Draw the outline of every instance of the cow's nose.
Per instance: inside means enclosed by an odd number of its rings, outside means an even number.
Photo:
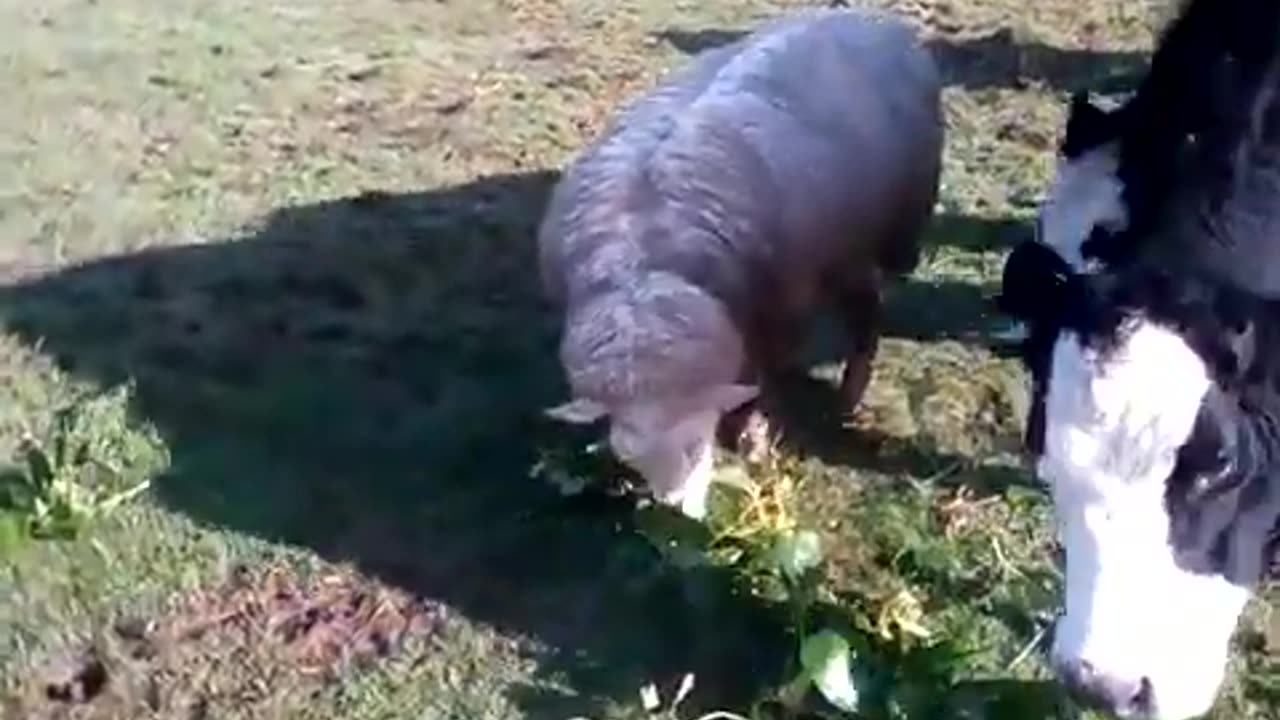
[[[1070,693],[1081,703],[1089,707],[1105,711],[1119,718],[1149,718],[1154,709],[1152,685],[1147,677],[1130,678],[1103,672],[1086,660],[1074,660],[1058,664],[1058,673]]]

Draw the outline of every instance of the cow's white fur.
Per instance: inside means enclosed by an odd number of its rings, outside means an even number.
[[[1083,258],[1082,246],[1096,226],[1113,231],[1123,230],[1128,225],[1128,212],[1122,196],[1124,186],[1117,177],[1119,144],[1112,142],[1092,148],[1073,158],[1059,156],[1054,181],[1038,212],[1038,220],[1035,227],[1038,241],[1051,247],[1078,272],[1094,273],[1099,269],[1099,263]],[[1012,321],[1005,327],[994,332],[993,336],[998,342],[1015,343],[1029,338],[1029,329],[1022,321]]]
[[[1122,196],[1124,186],[1117,176],[1118,164],[1118,144],[1113,142],[1094,147],[1073,158],[1059,158],[1052,187],[1040,209],[1038,226],[1039,240],[1053,248],[1078,272],[1094,272],[1096,268],[1082,257],[1081,248],[1095,226],[1118,232],[1128,225],[1128,212]]]
[[[1136,319],[1116,348],[1103,355],[1081,345],[1078,336],[1065,331],[1056,343],[1046,398],[1046,435],[1037,474],[1052,485],[1059,536],[1068,556],[1065,613],[1058,623],[1052,654],[1057,664],[1087,662],[1099,673],[1136,683],[1144,677],[1150,682],[1157,720],[1186,720],[1209,710],[1226,669],[1230,638],[1250,592],[1218,576],[1197,575],[1178,567],[1169,538],[1170,524],[1163,496],[1179,447],[1186,442],[1211,381],[1200,358],[1175,331]]]

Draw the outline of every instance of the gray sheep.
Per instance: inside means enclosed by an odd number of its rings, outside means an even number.
[[[632,104],[567,168],[554,191],[539,232],[540,268],[548,294],[566,313],[559,354],[574,398],[546,413],[564,422],[589,423],[608,417],[611,450],[646,481],[657,500],[695,517],[704,517],[716,432],[723,416],[753,409],[762,379],[788,367],[821,300],[838,310],[849,337],[840,393],[852,411],[867,385],[877,344],[885,280],[912,272],[919,259],[919,237],[931,215],[938,191],[943,135],[939,75],[932,58],[908,24],[889,16],[849,10],[802,11],[768,23],[736,43],[705,51]]]

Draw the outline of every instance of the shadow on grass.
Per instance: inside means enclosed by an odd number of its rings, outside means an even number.
[[[0,290],[0,308],[9,327],[53,354],[65,369],[103,384],[136,382],[136,413],[157,425],[171,447],[172,470],[154,484],[161,502],[204,523],[309,548],[423,596],[445,601],[470,618],[537,642],[547,678],[565,677],[584,694],[563,697],[548,684],[516,691],[531,713],[591,714],[606,699],[631,698],[643,682],[699,672],[699,701],[712,705],[746,698],[785,656],[773,610],[736,599],[736,589],[722,576],[671,578],[660,573],[648,544],[630,529],[628,508],[602,498],[564,499],[530,472],[541,452],[580,440],[540,419],[539,409],[562,400],[565,388],[555,354],[557,322],[540,301],[533,237],[554,174],[495,176],[457,187],[401,196],[378,193],[276,211],[243,237],[226,243],[153,249],[60,271]],[[923,304],[954,306],[959,290],[911,289]],[[921,326],[912,331],[922,336],[941,329]]]
[[[995,284],[974,282],[958,279],[926,279],[914,277],[892,283],[887,287],[882,336],[924,342],[952,340],[974,345],[991,346],[990,331],[1005,324],[1006,320],[997,313],[993,299],[998,289]],[[922,265],[929,253],[958,253],[972,254],[1007,250],[1031,233],[1029,222],[1020,219],[980,217],[948,212],[936,214],[922,239]],[[830,328],[821,328],[810,361],[820,363],[840,360],[840,340]]]
[[[979,217],[951,212],[943,212],[935,215],[926,233],[924,245],[931,248],[948,248],[968,252],[984,252],[1008,250],[1021,241],[1031,237],[1032,229],[1030,220],[1013,217]]]
[[[844,409],[828,383],[806,376],[781,377],[783,405],[774,409],[786,427],[793,448],[804,455],[814,455],[829,464],[867,470],[890,476],[930,477],[955,466],[972,464],[972,458],[940,452],[899,440],[843,429]],[[1012,352],[991,332],[1008,324],[993,305],[997,286],[949,279],[932,280],[913,278],[890,287],[885,310],[883,338],[928,343],[948,341],[985,349],[998,356]],[[933,219],[922,242],[925,252],[959,251],[965,253],[997,252],[1008,249],[1032,231],[1027,221],[1014,218],[977,217],[955,213],[940,213]],[[807,358],[812,366],[842,362],[839,336],[829,323],[820,327]],[[1001,473],[988,468],[982,484],[995,493],[1001,487],[1024,482],[1020,472]]]
[[[1059,48],[1035,41],[1026,42],[1017,40],[1010,28],[1000,28],[982,37],[962,39],[936,37],[927,42],[942,71],[945,85],[972,89],[1001,88],[1023,88],[1033,84],[1041,84],[1053,90],[1063,91],[1088,90],[1111,93],[1135,89],[1147,64],[1147,52],[1107,51]],[[692,54],[736,41],[745,35],[744,31],[714,28],[693,30],[670,28],[656,33],[657,37],[685,54]]]
[[[983,345],[988,330],[998,319],[991,309],[991,298],[996,287],[955,281],[912,281],[893,290],[885,311],[885,337],[924,341],[956,340]]]
[[[815,378],[792,375],[779,380],[783,401],[773,411],[784,428],[783,445],[803,456],[817,457],[826,465],[871,472],[883,477],[925,479],[937,487],[944,488],[964,484],[980,498],[997,495],[1014,486],[1041,491],[1030,475],[1018,467],[1002,465],[985,465],[978,467],[974,456],[928,448],[908,440],[845,427],[844,409],[830,385]]]
[[[657,564],[642,539],[629,532],[627,509],[596,497],[567,503],[543,480],[529,477],[541,451],[576,439],[540,419],[539,409],[561,400],[565,390],[555,355],[556,321],[542,308],[532,238],[553,174],[498,176],[455,188],[400,196],[372,193],[333,202],[278,210],[244,238],[227,243],[158,249],[70,269],[2,292],[9,325],[55,354],[65,368],[104,384],[135,380],[138,414],[159,426],[171,449],[173,470],[154,485],[161,502],[202,522],[312,549],[331,560],[348,560],[385,581],[451,605],[471,619],[534,641],[547,652],[548,672],[571,672],[574,686],[585,691],[574,712],[593,712],[590,697],[633,696],[642,681],[695,667],[699,657],[718,668],[764,644],[768,625],[759,607],[720,615],[763,626],[716,634],[694,633],[683,621],[684,596],[665,578],[638,587],[634,581]],[[590,658],[589,665],[566,666],[562,658]]]
[[[981,37],[960,40],[937,38],[928,43],[942,69],[946,84],[972,89],[997,88],[1023,88],[1033,84],[1041,84],[1053,90],[1066,91],[1089,90],[1105,93],[1116,93],[1136,89],[1148,62],[1148,52],[1114,51],[1060,48],[1034,41],[1019,41],[1009,28],[1002,28]]]

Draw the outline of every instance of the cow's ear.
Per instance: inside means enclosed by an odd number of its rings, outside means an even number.
[[[547,417],[563,422],[573,424],[590,424],[608,415],[608,410],[604,405],[591,399],[577,398],[563,404],[543,410]]]
[[[1034,240],[1026,240],[1015,247],[1008,257],[1002,270],[1001,287],[996,300],[997,307],[1006,314],[1018,320],[1035,324],[1056,321],[1073,299],[1070,295],[1077,290],[1076,274],[1067,261],[1049,246]]]

